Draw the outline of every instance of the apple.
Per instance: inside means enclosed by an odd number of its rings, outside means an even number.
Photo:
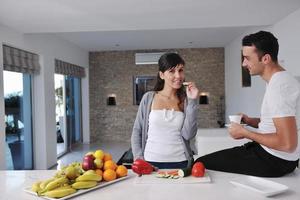
[[[95,158],[101,159],[101,161],[104,157],[104,153],[103,150],[99,149],[97,150],[96,150],[94,154],[93,154]]]
[[[85,154],[85,156],[89,155],[93,155],[95,153],[93,152],[89,152]]]
[[[76,170],[73,166],[69,166],[65,169],[65,173],[68,179],[72,180],[76,179],[78,175],[77,176],[77,171]]]
[[[96,158],[94,161],[95,166],[96,164],[96,168],[101,169],[103,167],[103,163],[102,159]]]
[[[91,154],[87,154],[89,155],[85,155],[83,160],[94,160],[96,158]]]
[[[88,170],[95,169],[95,165],[94,163],[95,157],[93,155],[89,154],[90,155],[86,155],[83,160],[82,165],[82,169],[86,171]]]
[[[201,162],[198,162],[194,163],[194,164],[192,168],[192,176],[197,177],[203,177],[205,173],[205,167],[203,163]]]

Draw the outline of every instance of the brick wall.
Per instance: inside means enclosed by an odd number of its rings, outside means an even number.
[[[129,142],[133,125],[138,107],[139,106],[133,105],[133,76],[142,75],[146,75],[157,76],[158,65],[135,65],[135,53],[140,52],[147,52],[145,51],[112,51],[110,52],[90,52],[89,58],[90,64],[89,72],[90,78],[90,114],[91,142],[102,141],[120,141]],[[185,76],[188,81],[193,80],[200,90],[205,92],[209,92],[209,105],[199,105],[199,111],[198,120],[199,128],[218,127],[217,121],[220,117],[220,97],[224,96],[224,48],[204,48],[202,49],[180,49],[172,50],[179,53],[184,59],[186,63],[185,68]],[[116,94],[116,106],[106,106],[108,94]],[[171,50],[159,50],[155,52],[173,51]]]

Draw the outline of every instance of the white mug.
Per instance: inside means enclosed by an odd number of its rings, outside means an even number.
[[[231,123],[232,122],[240,124],[241,123],[242,115],[229,115],[229,119]]]

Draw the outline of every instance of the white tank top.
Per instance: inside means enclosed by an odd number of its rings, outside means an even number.
[[[151,110],[149,117],[149,123],[148,136],[144,153],[144,157],[146,161],[159,162],[178,162],[185,161],[186,157],[184,151],[184,145],[182,139],[181,132],[182,124],[183,126],[184,114],[179,111],[174,111],[174,109],[170,110],[162,109],[164,110]]]

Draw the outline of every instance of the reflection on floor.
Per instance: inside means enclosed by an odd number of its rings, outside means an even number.
[[[57,162],[59,164],[52,169],[60,169],[61,167],[69,164],[76,161],[81,162],[85,154],[90,151],[94,151],[98,149],[102,149],[103,151],[108,152],[113,155],[112,156],[114,161],[116,162],[120,159],[124,152],[130,148],[130,144],[129,143],[119,142],[105,142],[101,143],[83,144],[78,144],[73,148],[72,148],[70,152],[65,155],[61,157],[60,157]]]
[[[6,166],[6,170],[12,170],[14,169],[13,166],[12,158],[10,149],[7,142],[5,144],[5,152]]]
[[[57,155],[60,156],[65,150],[65,143],[57,143]]]
[[[5,152],[6,168],[6,170],[14,170],[13,160],[12,154],[12,150],[9,146],[14,143],[18,143],[19,142],[24,141],[24,137],[23,135],[19,136],[14,134],[6,134]],[[17,155],[15,154],[17,156],[25,156],[22,154],[23,155],[17,154]]]

